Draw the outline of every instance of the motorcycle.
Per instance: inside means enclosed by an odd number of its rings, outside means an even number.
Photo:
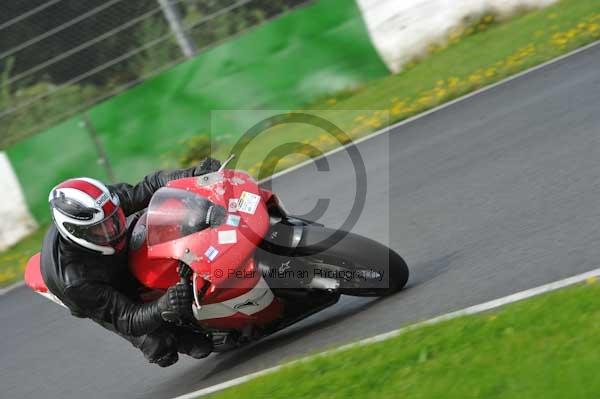
[[[404,260],[393,250],[372,240],[353,233],[331,229],[320,224],[288,215],[276,194],[260,187],[250,175],[242,171],[226,169],[231,156],[216,173],[172,181],[153,195],[148,208],[129,220],[129,265],[131,272],[144,288],[139,297],[144,301],[151,301],[161,296],[167,288],[179,282],[190,284],[194,295],[193,320],[177,320],[178,324],[211,338],[215,352],[227,351],[276,332],[337,303],[341,295],[375,297],[388,296],[402,289],[408,280],[409,270]],[[50,292],[43,281],[40,270],[40,253],[29,259],[25,274],[25,282],[34,291],[61,305],[61,301]]]

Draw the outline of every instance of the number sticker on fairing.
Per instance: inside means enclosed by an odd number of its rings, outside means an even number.
[[[240,223],[240,216],[231,214],[229,215],[228,216],[226,222],[227,225],[235,227],[238,227]]]
[[[261,198],[260,196],[255,194],[243,191],[240,197],[237,205],[238,211],[250,214],[254,214],[257,208]]]
[[[219,231],[218,234],[218,243],[221,244],[233,244],[237,242],[237,237],[236,230],[228,230],[226,231]]]
[[[204,254],[210,261],[213,261],[215,259],[219,252],[217,249],[212,246],[210,246],[206,251]]]
[[[238,201],[240,201],[236,198],[231,198],[230,200],[229,198],[228,208],[228,212],[236,212],[238,209]]]

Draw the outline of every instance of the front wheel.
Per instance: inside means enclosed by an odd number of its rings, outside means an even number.
[[[329,228],[313,225],[308,225],[303,228],[302,237],[298,246],[294,252],[294,256],[301,258],[313,272],[313,280],[316,287],[320,284],[326,289],[329,282],[337,281],[336,291],[342,294],[354,296],[385,296],[390,295],[400,290],[406,285],[409,275],[409,269],[401,256],[391,249],[377,242],[359,235],[347,232],[342,235],[342,239],[337,242],[340,232]]]

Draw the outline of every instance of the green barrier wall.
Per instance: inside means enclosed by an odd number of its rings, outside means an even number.
[[[209,132],[210,110],[245,109],[282,109],[298,107],[314,99],[386,74],[387,69],[373,48],[360,13],[354,0],[322,0],[263,25],[248,33],[209,50],[130,90],[91,109],[89,115],[103,142],[118,179],[133,182],[152,170],[160,168],[164,160],[182,140],[195,134]],[[32,212],[40,222],[48,219],[46,200],[49,189],[60,180],[75,175],[85,175],[102,179],[106,177],[97,163],[92,141],[79,123],[79,118],[73,118],[10,148],[8,154],[23,187]]]
[[[77,119],[71,119],[49,130],[37,135],[14,146],[8,151],[8,155],[19,179],[26,199],[34,217],[41,223],[51,218],[48,212],[47,200],[50,189],[57,183],[67,178],[77,176],[90,176],[102,179],[107,178],[103,168],[97,161],[97,156],[92,141]]]

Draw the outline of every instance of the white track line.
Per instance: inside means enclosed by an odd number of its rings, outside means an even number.
[[[4,295],[12,291],[25,285],[24,281],[21,281],[4,288],[0,288],[0,296]]]
[[[345,350],[359,346],[367,345],[387,340],[407,332],[423,326],[435,324],[460,317],[485,312],[512,303],[544,293],[552,291],[585,281],[591,278],[596,278],[600,277],[600,268],[585,273],[551,283],[516,293],[511,295],[442,315],[395,330],[368,338],[314,355],[309,356],[243,376],[226,382],[202,389],[174,398],[175,399],[192,399],[210,394],[239,385],[257,378],[277,371],[285,367],[296,363],[309,361],[318,357],[327,356]]]
[[[335,148],[317,157],[305,161],[261,180],[259,184],[269,181],[301,168],[318,160],[324,158],[341,151],[353,145],[356,145],[407,124],[449,107],[500,86],[513,81],[531,73],[539,70],[597,46],[600,45],[600,40],[598,40],[578,49],[528,69],[492,84],[465,95],[407,119],[391,125],[346,145]]]

